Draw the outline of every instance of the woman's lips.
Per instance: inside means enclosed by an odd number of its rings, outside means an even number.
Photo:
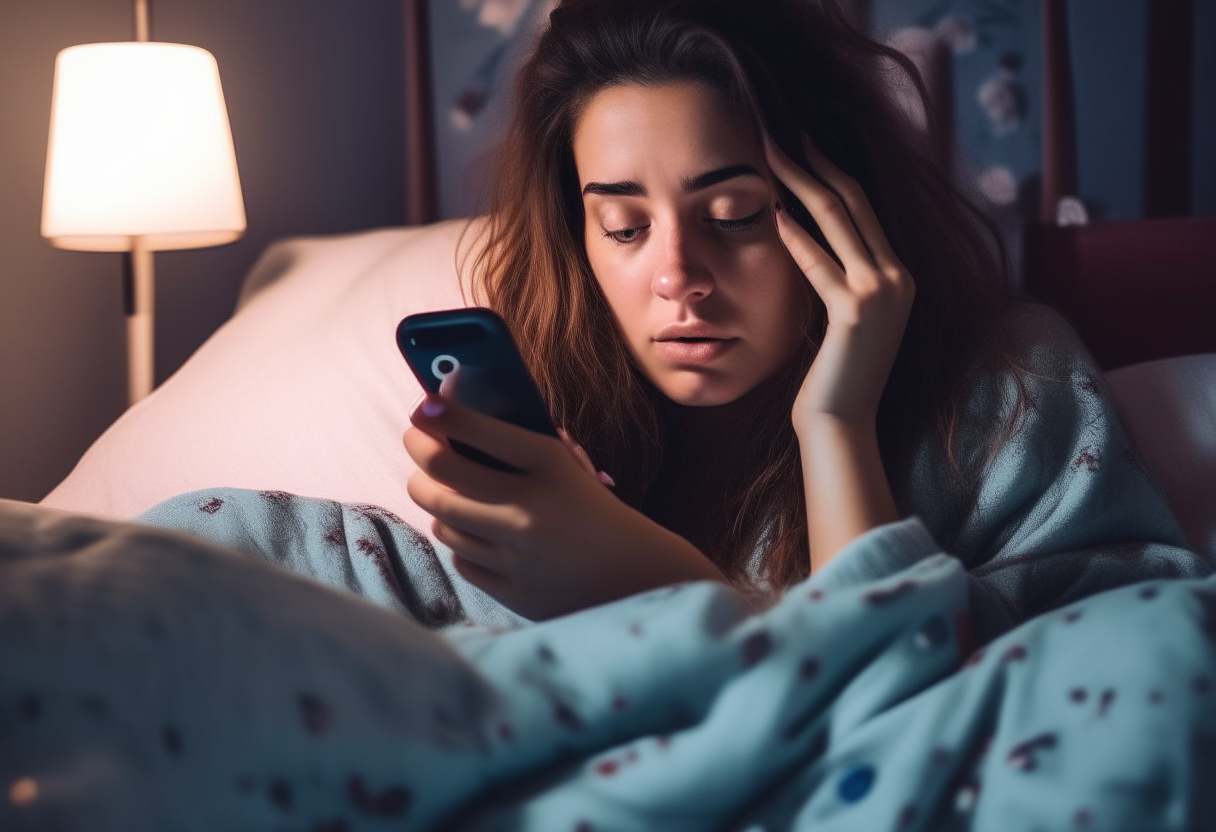
[[[704,338],[702,339],[668,339],[655,341],[660,354],[673,363],[682,364],[703,364],[714,360],[727,352],[736,342],[736,338]]]

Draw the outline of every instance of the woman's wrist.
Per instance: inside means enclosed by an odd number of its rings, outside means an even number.
[[[871,440],[877,445],[876,415],[848,417],[826,412],[815,412],[804,414],[797,414],[793,420],[794,431],[800,443],[803,444],[844,439],[851,442],[867,442]]]
[[[804,420],[796,429],[802,463],[812,570],[822,566],[842,548],[859,535],[875,527],[899,519],[879,450],[876,430],[873,423],[855,423],[826,416]]]
[[[647,544],[638,548],[645,553],[644,566],[639,577],[649,585],[644,588],[651,588],[690,581],[709,580],[726,582],[726,578],[719,568],[702,552],[687,539],[643,516],[643,522],[650,525]]]

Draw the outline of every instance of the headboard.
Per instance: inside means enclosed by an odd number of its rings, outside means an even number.
[[[438,220],[437,162],[433,116],[431,54],[428,0],[404,0],[403,14],[404,30],[403,36],[406,152],[405,177],[406,206],[405,219],[407,225],[421,225]]]
[[[1075,119],[1066,0],[1043,0],[1043,180],[1040,222],[1027,225],[1024,238],[1023,283],[1030,295],[1054,305],[1072,324],[1104,370],[1149,360],[1216,351],[1216,218],[1185,216],[1190,210],[1192,95],[1192,6],[1175,0],[1149,0],[1147,28],[1144,187],[1144,220],[1104,221],[1072,226],[1058,226],[1055,215],[1061,198],[1077,194]]]

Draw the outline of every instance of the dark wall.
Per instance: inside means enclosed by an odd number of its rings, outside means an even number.
[[[952,58],[955,126],[964,175],[977,177],[988,169],[1003,168],[1012,174],[1021,190],[1035,186],[1040,173],[1041,117],[1041,0],[865,0],[872,5],[875,34],[882,40],[909,26],[937,31],[947,18],[963,21],[975,28],[975,42]],[[1146,29],[1150,0],[1068,0],[1068,23],[1076,110],[1078,194],[1094,219],[1142,219],[1146,105]],[[1194,61],[1191,82],[1192,113],[1190,215],[1216,216],[1216,48],[1216,1],[1188,0],[1193,14],[1189,39]],[[1004,72],[1002,60],[1017,68],[1008,71],[1009,85],[1024,98],[1024,110],[1008,130],[996,129],[980,100],[981,86]],[[1032,198],[1012,221],[1037,219],[1038,203]]]
[[[224,248],[157,253],[157,379],[165,379],[231,314],[242,277],[269,241],[290,235],[334,233],[404,222],[401,0],[362,0],[356,4],[309,0],[152,0],[152,40],[192,43],[212,51],[219,63],[249,220],[245,238]],[[5,0],[0,5],[0,339],[0,497],[37,501],[63,477],[87,447],[125,408],[125,360],[120,255],[55,250],[41,239],[39,229],[54,60],[57,51],[72,44],[132,39],[131,0]]]

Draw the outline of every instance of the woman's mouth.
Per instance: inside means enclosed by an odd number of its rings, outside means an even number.
[[[678,337],[658,340],[655,342],[661,355],[673,363],[682,364],[702,364],[712,361],[727,352],[736,342],[737,338],[689,337]]]

